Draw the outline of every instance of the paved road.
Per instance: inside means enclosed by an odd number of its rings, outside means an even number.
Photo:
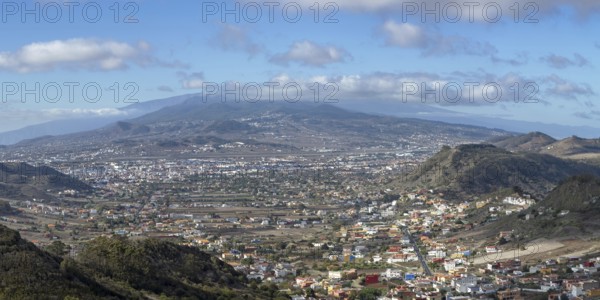
[[[409,228],[403,227],[403,233],[409,237],[410,241],[414,248],[414,250],[419,260],[420,261],[425,274],[428,276],[432,276],[432,273],[428,265],[427,266],[427,262],[422,255],[413,237],[410,233],[408,229]]]

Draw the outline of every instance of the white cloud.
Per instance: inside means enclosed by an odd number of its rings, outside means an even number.
[[[187,89],[201,89],[203,85],[204,81],[204,74],[201,72],[189,73],[189,74],[185,72],[179,72],[177,75],[181,78],[182,88]]]
[[[550,95],[556,96],[567,99],[577,100],[580,96],[587,97],[597,95],[594,91],[589,85],[585,84],[580,84],[573,82],[567,80],[558,76],[558,75],[553,74],[543,79],[544,83],[549,85],[547,92]]]
[[[474,72],[455,72],[447,74],[440,74],[424,72],[379,72],[360,74],[351,74],[331,76],[321,75],[314,75],[307,78],[295,78],[284,74],[277,76],[270,81],[279,83],[274,92],[275,96],[282,95],[282,87],[288,83],[296,83],[303,88],[302,101],[313,101],[315,96],[315,83],[319,83],[321,92],[318,100],[323,100],[325,96],[329,95],[340,101],[360,101],[381,100],[420,103],[447,106],[481,106],[518,104],[529,105],[534,102],[543,105],[556,104],[566,100],[595,95],[594,91],[588,86],[572,82],[555,75],[546,77],[526,77],[516,73],[508,73],[500,75],[479,71]],[[326,83],[330,86],[325,90]]]
[[[385,34],[387,39],[386,43],[389,45],[393,45],[398,46],[405,48],[420,47],[426,47],[428,38],[424,30],[417,26],[407,23],[397,23],[393,21],[389,20],[384,23],[382,29]]]
[[[478,41],[474,41],[468,38],[460,36],[446,36],[433,32],[429,32],[419,26],[408,23],[398,23],[389,19],[381,26],[381,30],[385,37],[387,46],[397,46],[403,48],[416,48],[421,50],[424,56],[439,55],[458,55],[460,54],[478,56],[488,56],[493,57],[497,52],[497,48],[486,42],[482,43]]]
[[[575,53],[572,59],[564,56],[553,54],[546,56],[541,58],[541,60],[553,68],[560,69],[564,69],[568,67],[574,66],[579,67],[589,66],[590,62],[585,58],[581,54]]]
[[[85,39],[75,38],[77,39],[57,40],[46,42],[39,42],[28,44],[13,52],[0,52],[0,69],[22,73],[26,73],[52,70],[60,68],[75,69],[84,69],[111,70],[127,68],[130,63],[141,64],[140,60],[144,58],[144,53],[149,49],[149,45],[145,41],[135,45],[110,40],[106,41],[91,39]]]
[[[211,45],[213,45],[223,50],[228,51],[242,51],[247,53],[251,56],[255,55],[262,51],[262,47],[250,39],[246,31],[241,27],[229,24],[222,24],[219,30],[215,36],[210,40]]]
[[[322,67],[328,64],[343,62],[351,58],[350,54],[345,50],[337,47],[325,45],[319,45],[307,40],[295,42],[287,52],[274,55],[269,61],[279,64],[286,65],[293,61],[304,65],[316,67]]]
[[[121,116],[126,116],[128,113],[125,111],[115,108],[101,108],[93,109],[75,108],[71,109],[61,108],[54,108],[50,109],[42,109],[41,112],[43,118],[54,119],[82,118],[85,117],[98,117]]]
[[[101,117],[120,117],[127,118],[133,110],[129,112],[115,108],[56,108],[34,109],[20,108],[13,104],[12,107],[6,107],[2,110],[0,110],[0,117],[3,121],[0,125],[0,130],[1,132],[18,129],[27,126],[35,124],[40,124],[51,121],[60,120],[83,119]]]

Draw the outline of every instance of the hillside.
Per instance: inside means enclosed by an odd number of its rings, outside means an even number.
[[[524,191],[541,199],[560,182],[570,176],[589,173],[600,175],[600,168],[576,162],[564,160],[550,155],[529,153],[515,153],[489,145],[471,144],[473,145],[461,145],[454,148],[446,147],[425,162],[414,171],[394,181],[393,186],[397,188],[432,188],[447,194],[449,198],[461,199],[463,197],[472,197],[491,193],[504,188],[518,187]]]
[[[600,178],[592,175],[582,175],[580,176],[576,176],[566,179],[557,186],[540,205],[551,208],[555,210],[567,210],[575,212],[591,212],[600,213]]]
[[[546,146],[551,144],[557,141],[557,140],[546,134],[539,132],[532,132],[527,134],[502,138],[495,141],[490,141],[496,146],[510,151],[523,152],[541,152]]]
[[[33,166],[26,163],[0,163],[0,197],[18,199],[44,198],[49,199],[53,197],[47,191],[58,192],[66,190],[74,190],[81,193],[86,193],[91,191],[92,187],[81,181],[73,177],[62,173],[50,167],[44,166]]]
[[[180,298],[197,299],[215,299],[220,296],[230,299],[237,298],[242,290],[246,290],[246,278],[224,262],[194,247],[176,245],[170,242],[148,239],[134,241],[117,237],[110,238],[100,237],[88,242],[80,255],[75,259],[83,272],[89,274],[104,285],[121,294],[126,294],[144,291],[157,295],[163,294]]]
[[[496,146],[514,152],[521,152],[542,153],[552,155],[557,157],[573,159],[596,159],[600,158],[600,139],[587,139],[574,136],[560,140],[556,140],[549,136],[539,132],[533,132],[523,135],[498,138],[489,141]]]
[[[581,236],[590,237],[600,234],[600,177],[589,175],[571,176],[564,180],[551,191],[545,198],[529,208],[517,214],[502,217],[499,221],[486,225],[485,230],[496,236],[499,231],[513,230],[519,233],[528,240],[532,240],[540,238],[561,238]]]
[[[80,299],[155,299],[160,295],[180,299],[261,299],[260,295],[246,287],[246,278],[218,259],[193,247],[176,245],[170,242],[155,240],[132,241],[124,238],[101,237],[88,242],[83,250],[75,259],[58,257],[40,249],[31,243],[21,238],[18,232],[0,225],[0,299],[66,299],[71,296]]]
[[[600,139],[585,139],[574,136],[556,142],[549,145],[547,147],[543,152],[549,154],[561,157],[580,158],[585,158],[586,155],[600,155]]]
[[[41,250],[31,243],[21,238],[18,232],[0,225],[0,299],[62,299],[68,296],[84,299],[124,299],[98,284],[93,280],[87,277],[68,270],[68,263],[61,263],[61,259]]]

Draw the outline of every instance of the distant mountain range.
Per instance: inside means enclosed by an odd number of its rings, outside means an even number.
[[[456,124],[461,124],[501,129],[506,131],[517,132],[541,131],[555,137],[562,138],[576,134],[582,137],[591,138],[597,138],[600,128],[581,126],[568,126],[511,120],[460,113],[447,109],[423,104],[401,103],[390,101],[380,101],[374,100],[367,102],[347,102],[341,101],[337,106],[348,110],[383,116],[393,116],[403,118],[412,118]],[[0,145],[10,145],[24,140],[47,136],[53,136],[95,130],[118,121],[124,121],[142,116],[170,106],[174,106],[193,98],[201,97],[199,94],[188,94],[162,99],[147,101],[129,105],[119,109],[116,115],[88,117],[83,118],[63,119],[29,126],[19,129],[0,133]]]
[[[501,189],[517,187],[539,199],[543,198],[560,182],[571,176],[586,174],[600,175],[600,167],[574,161],[562,159],[548,154],[511,152],[491,145],[482,144],[478,145],[461,145],[454,148],[446,147],[426,161],[412,172],[403,175],[392,183],[392,187],[434,189],[445,194],[449,199],[464,200],[495,192]]]
[[[79,155],[105,153],[113,157],[122,156],[133,156],[192,155],[201,151],[226,152],[236,151],[240,153],[319,151],[325,149],[333,151],[343,151],[372,148],[391,149],[429,149],[433,152],[442,145],[479,142],[512,134],[501,130],[465,125],[452,124],[409,118],[375,115],[350,111],[332,105],[275,103],[203,103],[199,97],[190,97],[178,104],[164,107],[158,110],[127,121],[120,121],[96,130],[65,135],[26,140],[0,150],[4,154],[17,153],[19,157],[50,158],[71,153]],[[200,150],[207,147],[211,149]]]
[[[561,140],[557,140],[543,133],[537,132],[511,137],[502,137],[492,140],[492,144],[510,151],[521,152],[543,153],[553,155],[558,157],[576,159],[596,159],[600,158],[600,139],[588,139],[572,136]]]

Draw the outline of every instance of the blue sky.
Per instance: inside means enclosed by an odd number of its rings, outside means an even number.
[[[115,109],[127,105],[126,99],[143,101],[202,91],[203,84],[277,82],[281,86],[290,82],[298,83],[303,93],[302,101],[312,101],[315,92],[310,87],[315,83],[335,85],[335,98],[341,101],[425,102],[452,110],[486,116],[551,123],[600,127],[600,105],[598,98],[600,39],[600,2],[592,0],[572,1],[561,0],[531,1],[477,1],[475,6],[466,6],[468,1],[426,1],[427,8],[433,9],[437,3],[441,9],[423,17],[422,1],[372,0],[318,1],[320,15],[315,23],[315,0],[285,1],[152,1],[118,2],[118,17],[113,2],[55,2],[45,1],[3,1],[0,12],[3,41],[0,47],[0,73],[2,92],[0,132],[56,119],[98,116],[123,113]],[[424,96],[424,87],[438,91],[438,102]],[[233,10],[236,2],[241,9],[236,14],[223,15],[222,5]],[[102,97],[90,104],[97,86],[102,90]],[[274,20],[270,23],[268,4],[276,2],[280,5],[273,6]],[[298,7],[303,14],[296,23],[291,22]],[[88,83],[88,101],[81,96],[82,88]],[[451,101],[458,91],[457,86],[461,88],[460,101]],[[261,7],[262,17],[255,17],[255,7]],[[76,94],[70,99],[67,95],[70,85]],[[458,11],[463,15],[456,22],[452,22]],[[329,92],[321,90],[319,101]],[[208,15],[208,10],[217,7],[218,11]],[[63,94],[56,95],[58,84]],[[503,97],[494,100],[499,90]],[[522,103],[527,96],[534,100]]]

